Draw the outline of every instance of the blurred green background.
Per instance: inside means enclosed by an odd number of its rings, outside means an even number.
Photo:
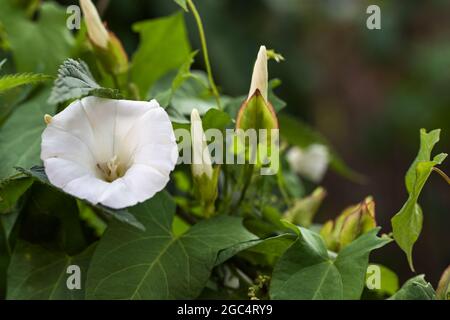
[[[252,66],[259,46],[263,44],[283,54],[287,61],[279,64],[271,63],[269,67],[270,77],[281,79],[283,83],[276,93],[288,103],[286,111],[308,122],[327,137],[350,166],[368,177],[366,184],[356,184],[329,172],[322,183],[329,193],[317,217],[320,222],[336,215],[346,206],[360,201],[370,193],[376,200],[378,221],[386,232],[391,230],[390,219],[401,207],[407,197],[403,178],[418,149],[420,128],[442,128],[441,141],[435,149],[440,152],[450,152],[450,0],[371,1],[351,0],[195,0],[204,21],[214,75],[222,91],[231,95],[246,94],[250,81]],[[415,265],[418,273],[425,273],[434,286],[450,260],[450,188],[441,178],[433,174],[420,199],[425,215],[423,232],[415,247]],[[171,0],[104,1],[100,0],[97,4],[109,26],[123,42],[129,55],[137,48],[138,34],[131,32],[131,24],[141,20],[167,15],[179,9]],[[411,276],[405,257],[397,245],[393,244],[371,256],[375,261],[384,263],[399,273],[401,283]],[[366,7],[374,3],[381,7],[381,30],[367,30],[366,25]],[[190,14],[185,14],[191,42],[194,48],[200,48],[195,22]],[[203,68],[202,59],[197,58],[194,68]],[[450,174],[448,161],[441,169]],[[75,2],[59,0],[64,6]]]

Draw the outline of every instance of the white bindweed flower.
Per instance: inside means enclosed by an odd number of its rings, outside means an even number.
[[[42,135],[41,154],[47,176],[52,184],[77,197],[95,204],[99,203],[115,209],[127,207],[146,200],[165,187],[169,180],[169,174],[174,169],[178,156],[178,152],[172,125],[166,112],[161,108],[156,100],[149,101],[151,102],[107,99],[90,96],[73,102],[61,112],[52,117]]]
[[[108,47],[109,34],[107,30],[103,24],[100,18],[97,10],[91,0],[80,0],[81,9],[85,18],[86,25],[89,38],[95,45],[104,49]]]
[[[249,92],[248,99],[251,98],[257,89],[259,90],[262,96],[267,103],[268,99],[268,81],[267,52],[265,46],[261,46],[257,56],[253,71],[250,89]]]
[[[201,119],[197,109],[193,109],[191,113],[191,129],[192,151],[192,171],[193,175],[199,177],[205,174],[210,180],[213,175],[213,171],[212,164],[207,145],[205,133],[204,133]]]
[[[329,161],[329,152],[326,146],[319,144],[313,144],[304,149],[301,149],[297,147],[293,147],[288,151],[286,156],[287,160],[291,167],[293,171],[315,182],[319,182],[323,177],[327,169]]]

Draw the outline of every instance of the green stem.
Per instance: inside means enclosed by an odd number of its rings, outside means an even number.
[[[218,90],[214,81],[213,77],[210,63],[209,58],[207,46],[205,34],[202,21],[200,16],[192,0],[187,0],[187,3],[196,21],[199,33],[205,65],[208,76],[208,78],[211,88],[216,100],[217,106],[221,109],[220,99],[219,95]]]
[[[252,178],[253,174],[254,166],[253,164],[247,164],[245,165],[244,174],[244,185],[239,199],[237,203],[236,204],[235,208],[238,208],[239,206],[245,198],[245,196],[250,185]]]
[[[228,177],[228,170],[226,165],[223,165],[223,175],[224,179],[222,188],[223,192],[223,199],[227,198],[228,196]]]
[[[286,189],[286,185],[285,181],[281,168],[280,168],[277,173],[277,180],[279,189],[282,196],[287,206],[288,206],[292,205],[292,201],[288,194],[287,190]]]

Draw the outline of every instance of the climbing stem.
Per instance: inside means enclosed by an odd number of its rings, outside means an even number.
[[[188,6],[194,17],[196,21],[199,33],[205,65],[208,77],[209,82],[214,96],[215,96],[216,102],[220,110],[221,108],[219,93],[213,78],[208,52],[205,34],[202,21],[200,16],[192,0],[187,0]]]
[[[432,170],[436,172],[450,185],[450,177],[446,175],[443,171],[435,167],[433,167]]]

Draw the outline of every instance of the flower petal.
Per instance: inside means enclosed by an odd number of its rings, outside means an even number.
[[[81,199],[84,199],[94,204],[99,203],[102,195],[106,191],[110,184],[89,174],[76,179],[75,179],[66,184],[63,190],[68,193],[72,195]]]
[[[60,133],[56,131],[65,131],[64,145],[65,143],[69,148],[73,142],[75,144],[73,149],[77,149],[82,148],[84,151],[87,147],[87,151],[94,156],[95,147],[96,143],[91,126],[86,116],[80,100],[76,100],[64,109],[64,111],[59,113],[53,117],[43,134],[42,139],[48,149],[42,150],[41,155],[42,160],[49,157],[48,152],[53,154],[57,148],[59,153],[68,148],[60,148],[61,146],[52,146],[60,140]],[[52,139],[52,143],[49,143],[48,139]],[[70,138],[68,135],[74,136]]]
[[[134,164],[127,172],[123,179],[125,183],[136,198],[139,203],[151,197],[156,193],[162,190],[169,181],[169,175],[161,172],[154,168],[149,166],[138,164]]]
[[[74,135],[55,126],[48,126],[44,131],[42,135],[41,152],[41,159],[44,161],[50,158],[62,158],[73,161],[86,168],[94,170],[96,161],[93,155],[85,142]]]
[[[121,148],[119,154],[122,159],[126,159],[126,154],[135,153],[140,148],[149,144],[168,145],[176,148],[176,141],[171,122],[167,114],[163,108],[158,107],[148,111],[139,118],[138,120],[123,139],[120,144]],[[128,161],[132,161],[132,158],[128,158]],[[156,158],[159,155],[155,154]]]
[[[134,154],[133,163],[138,164],[149,166],[159,171],[164,174],[168,175],[174,168],[176,164],[178,156],[178,151],[177,147],[171,144],[158,144],[152,143],[139,147]]]
[[[119,178],[108,184],[107,188],[105,190],[102,195],[98,198],[98,202],[106,206],[114,209],[118,209],[135,205],[138,201],[136,196],[129,187],[124,181],[123,178]]]
[[[58,187],[63,189],[68,183],[74,180],[84,176],[89,175],[89,170],[83,166],[71,160],[64,159],[60,158],[50,158],[44,161],[45,169],[46,174],[52,184]]]

